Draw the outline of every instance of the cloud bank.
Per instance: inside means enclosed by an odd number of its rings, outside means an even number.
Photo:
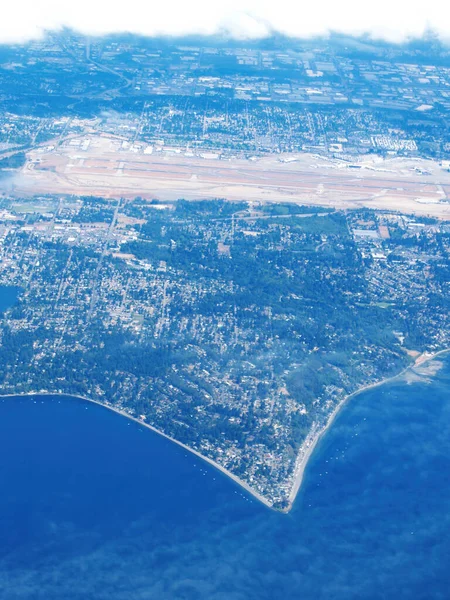
[[[372,37],[397,42],[421,36],[428,30],[435,31],[443,41],[450,41],[450,4],[444,0],[379,0],[375,1],[362,0],[325,0],[318,2],[302,0],[171,0],[164,2],[159,0],[50,0],[14,0],[3,13],[0,25],[0,43],[20,42],[41,37],[49,30],[58,30],[66,26],[82,33],[96,35],[127,32],[150,36],[199,34],[203,35],[224,34],[243,39],[264,37],[276,32],[289,36],[302,38],[326,35],[331,31],[356,35],[368,34]]]

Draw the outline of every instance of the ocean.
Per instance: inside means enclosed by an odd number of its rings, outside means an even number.
[[[285,516],[259,504],[226,476],[164,438],[106,409],[74,399],[43,397],[2,399],[0,403],[0,598],[7,600],[199,600],[256,600],[449,599],[450,593],[450,359],[443,359],[444,367],[428,384],[399,381],[361,394],[346,405],[316,449],[306,470],[304,482],[292,512]]]

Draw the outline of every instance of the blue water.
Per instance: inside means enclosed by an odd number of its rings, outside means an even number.
[[[12,306],[16,303],[18,296],[22,288],[15,286],[4,286],[0,285],[0,314],[4,312],[4,311]]]
[[[248,498],[232,481],[168,441],[104,409],[75,400],[47,399],[7,399],[0,402],[0,598],[43,600],[158,600],[409,599],[449,599],[450,593],[450,360],[431,384],[395,384],[368,392],[349,402],[319,446],[307,469],[305,484],[290,515],[276,514]]]

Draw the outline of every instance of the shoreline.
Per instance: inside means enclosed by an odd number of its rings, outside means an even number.
[[[423,365],[439,356],[449,353],[450,347],[433,353],[424,352],[415,359],[414,363],[407,366],[397,374],[373,383],[364,386],[348,395],[341,400],[330,415],[324,427],[314,434],[306,450],[302,454],[303,446],[308,440],[308,436],[298,454],[294,470],[294,481],[288,499],[288,505],[283,508],[274,507],[266,498],[244,481],[212,459],[163,432],[155,427],[129,414],[123,410],[102,402],[82,395],[45,391],[39,391],[16,393],[0,394],[0,398],[25,397],[33,397],[37,396],[66,398],[67,399],[76,399],[102,407],[130,420],[148,429],[170,441],[204,461],[236,483],[267,508],[279,513],[288,514],[292,509],[303,482],[306,468],[313,453],[319,442],[330,428],[341,409],[347,402],[358,395],[396,380],[400,378],[410,370]],[[302,455],[299,461],[300,454]]]
[[[414,363],[409,365],[403,369],[397,374],[373,383],[368,384],[346,396],[341,400],[330,415],[325,425],[313,438],[303,455],[301,459],[296,461],[294,472],[294,483],[288,501],[288,506],[280,512],[288,513],[292,509],[302,485],[306,468],[315,448],[331,426],[341,409],[349,400],[366,391],[382,386],[402,377],[410,370],[423,365],[439,356],[446,354],[450,352],[450,347],[433,353],[423,352],[415,359]]]
[[[134,417],[123,410],[91,398],[75,394],[70,394],[58,392],[53,393],[48,391],[35,391],[31,392],[0,394],[0,401],[2,398],[23,397],[33,397],[37,396],[50,397],[57,397],[69,399],[73,398],[94,404],[109,410],[138,424],[149,429],[155,433],[167,439],[211,465],[214,468],[231,479],[269,509],[274,510],[278,510],[271,505],[269,501],[245,482],[218,463],[194,449],[179,441],[151,425],[146,423],[138,418]]]

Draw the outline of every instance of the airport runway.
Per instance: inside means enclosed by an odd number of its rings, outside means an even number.
[[[73,150],[70,146],[61,146],[56,150],[30,152],[29,159],[16,183],[15,190],[21,193],[64,193],[131,198],[138,196],[163,200],[215,198],[269,202],[291,202],[348,208],[361,206],[436,216],[450,219],[450,174],[431,161],[392,159],[384,162],[374,161],[374,166],[366,163],[360,168],[306,154],[283,161],[283,157],[273,156],[253,160],[237,159],[225,160],[187,156],[180,153],[161,152],[147,155],[121,151],[115,141],[102,139],[93,141],[88,151]]]

